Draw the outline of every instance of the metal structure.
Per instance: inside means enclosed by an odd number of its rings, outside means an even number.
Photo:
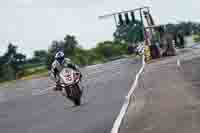
[[[150,11],[150,7],[146,6],[144,7],[138,8],[125,11],[110,13],[112,14],[108,14],[101,16],[99,16],[99,19],[103,19],[111,17],[114,17],[114,19],[117,26],[117,18],[116,20],[117,16],[117,15],[122,14],[134,12],[139,11],[140,13],[140,17],[142,22],[143,21],[142,12],[143,10],[147,10],[149,12]]]
[[[144,23],[144,17],[146,18],[145,14],[143,17],[143,13],[151,14],[150,13],[150,7],[146,6],[142,7],[134,9],[124,11],[118,12],[116,12],[108,14],[101,16],[99,16],[99,19],[104,19],[108,18],[113,17],[115,22],[116,28],[119,24],[120,19],[122,19],[122,15],[126,16],[125,17],[126,20],[129,13],[130,14],[131,14],[132,17],[135,17],[134,14],[135,16],[135,12],[139,12],[140,17],[140,21],[141,21],[143,28],[144,26],[143,31],[143,36],[144,34],[145,39],[147,38],[145,33],[145,28],[146,30]],[[153,25],[149,25],[148,20],[147,22],[148,26],[152,26]],[[118,21],[117,19],[118,17]]]
[[[155,33],[159,32],[158,28],[162,26],[160,25],[155,25],[153,18],[150,13],[150,7],[146,6],[143,7],[134,9],[125,11],[117,12],[112,13],[101,16],[99,16],[99,19],[104,19],[108,18],[113,17],[117,28],[119,27],[117,26],[124,26],[128,25],[129,19],[129,14],[130,14],[132,18],[132,22],[135,17],[135,12],[139,12],[140,19],[139,21],[141,22],[142,26],[142,32],[145,41],[145,45],[150,47],[152,59],[161,57],[160,54],[159,49],[157,45],[158,43],[161,44],[163,43],[161,39],[159,42],[156,39]],[[166,55],[174,55],[174,51],[171,43],[172,39],[170,39],[169,35],[165,35],[168,33],[164,33],[164,36],[168,36],[163,40],[169,40],[165,46],[169,47],[166,49],[165,50]],[[144,18],[146,21],[145,25],[144,23]],[[147,36],[150,35],[151,37]]]

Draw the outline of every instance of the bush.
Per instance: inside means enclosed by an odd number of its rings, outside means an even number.
[[[74,47],[73,52],[68,58],[69,58],[76,64],[82,67],[84,66],[97,64],[99,63],[103,63],[107,61],[111,58],[118,57],[122,55],[128,54],[128,48],[127,44],[123,44],[119,42],[107,41],[99,43],[95,48],[93,48],[88,50],[84,49],[79,46]],[[49,52],[47,54],[46,65],[49,70],[51,67],[51,65],[54,60],[55,50],[51,51],[50,49]]]
[[[39,74],[47,71],[47,70],[46,66],[42,66],[38,67],[25,69],[23,70],[18,73],[17,74],[17,78],[19,79],[23,77],[30,76],[30,75]]]
[[[95,48],[95,52],[104,57],[105,59],[113,57],[118,56],[125,54],[128,54],[128,46],[126,44],[122,44],[117,42],[113,42],[107,41],[105,42],[97,44],[99,45]]]
[[[198,33],[198,34],[194,36],[194,41],[196,42],[200,42],[200,33]]]
[[[9,65],[7,64],[5,64],[1,66],[1,73],[0,82],[11,80],[15,80],[16,78],[15,72],[13,68]]]
[[[71,58],[75,64],[78,64],[80,66],[85,66],[95,64],[98,62],[101,62],[102,63],[104,59],[103,58],[102,56],[97,53],[96,54],[94,49],[86,50],[80,48],[76,48],[74,54]]]

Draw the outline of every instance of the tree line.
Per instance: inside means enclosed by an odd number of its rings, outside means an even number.
[[[86,49],[82,48],[80,44],[77,40],[75,36],[71,35],[67,35],[61,40],[56,40],[52,42],[47,50],[38,50],[34,51],[34,55],[31,59],[27,59],[25,54],[19,53],[17,49],[17,45],[12,43],[8,44],[7,50],[4,54],[0,56],[0,82],[4,81],[17,79],[23,76],[32,73],[26,71],[30,68],[35,68],[43,65],[46,69],[50,69],[52,61],[54,60],[55,53],[61,50],[65,53],[66,57],[70,58],[75,63],[81,66],[85,66],[95,64],[102,63],[111,60],[115,57],[127,54],[129,54],[128,49],[128,44],[139,41],[142,41],[144,38],[142,34],[142,25],[139,21],[135,21],[135,24],[131,23],[124,27],[119,25],[114,33],[114,41],[106,41],[97,43],[96,48]],[[200,24],[193,22],[184,22],[177,24],[165,24],[165,31],[174,34],[180,34],[184,36],[187,36],[195,34],[195,41],[200,41]]]
[[[128,54],[127,49],[127,45],[120,42],[114,41],[106,41],[98,43],[96,47],[95,48],[87,49],[82,48],[79,44],[75,36],[71,35],[66,35],[63,40],[57,41],[52,41],[51,45],[49,46],[48,50],[38,50],[34,51],[34,55],[31,59],[27,59],[25,55],[17,51],[18,46],[11,43],[8,45],[7,50],[1,57],[0,55],[0,82],[4,81],[13,80],[23,77],[27,73],[26,69],[33,68],[41,66],[45,66],[46,70],[51,68],[51,65],[54,59],[55,54],[59,51],[63,51],[64,52],[66,57],[70,58],[72,61],[80,66],[84,66],[101,63],[105,62],[112,59],[112,58],[123,55]]]
[[[184,37],[194,35],[194,41],[196,42],[200,42],[200,23],[196,22],[181,22],[177,24],[170,23],[157,26],[154,28],[155,34],[154,41],[159,41],[160,39],[158,38],[166,34],[171,35],[173,38],[177,47],[182,48],[184,48],[185,40],[184,42]],[[142,22],[138,20],[134,20],[134,21],[128,23],[128,24],[126,23],[122,25],[117,25],[117,27],[113,35],[115,40],[120,41],[122,41],[130,45],[129,50],[129,51],[133,51],[137,44],[143,41],[144,41],[145,37],[144,38],[143,27],[144,29]]]

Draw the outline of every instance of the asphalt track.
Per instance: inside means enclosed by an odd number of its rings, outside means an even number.
[[[200,49],[190,49],[186,49],[180,50],[178,56],[161,59],[150,64],[146,65],[145,70],[140,79],[138,83],[138,87],[136,88],[130,105],[124,120],[120,129],[120,133],[170,133],[199,133],[200,129],[200,119],[199,115],[200,111],[200,95],[199,91],[200,85],[200,73],[199,75],[200,67]]]
[[[52,91],[53,82],[47,78],[43,78],[26,81],[18,81],[15,83],[0,86],[0,131],[3,133],[69,133],[109,133],[111,130],[114,122],[121,108],[125,98],[134,80],[135,76],[141,67],[142,63],[140,57],[135,59],[122,59],[107,63],[89,67],[82,69],[84,77],[82,84],[84,87],[83,106],[79,107],[73,107],[73,104],[58,93]]]

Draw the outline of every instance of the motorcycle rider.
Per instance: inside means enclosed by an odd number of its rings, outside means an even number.
[[[60,51],[56,53],[54,62],[52,64],[51,71],[53,75],[52,75],[56,83],[56,88],[55,86],[54,90],[62,91],[61,87],[60,86],[60,77],[59,75],[63,68],[66,67],[70,68],[76,71],[80,72],[81,75],[80,80],[81,82],[82,75],[80,71],[78,66],[76,64],[72,63],[70,59],[69,58],[65,58],[65,56],[63,52],[61,51]]]

